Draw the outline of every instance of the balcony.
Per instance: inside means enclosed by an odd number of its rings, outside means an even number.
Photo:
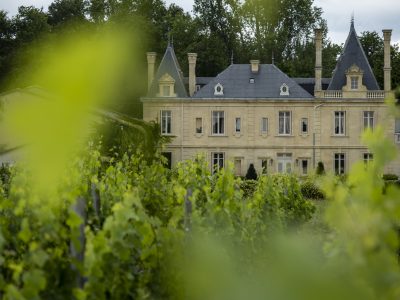
[[[338,99],[343,98],[343,92],[340,90],[324,90],[326,91],[322,91],[322,96],[323,98]],[[376,91],[368,91],[363,93],[365,93],[363,98],[365,97],[368,99],[384,99],[385,97],[385,92],[383,91],[378,90]]]

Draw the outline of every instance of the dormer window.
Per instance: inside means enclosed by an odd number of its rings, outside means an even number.
[[[352,76],[351,79],[351,89],[353,90],[357,90],[358,88],[358,80],[359,78],[355,76]]]
[[[280,95],[283,96],[289,96],[289,86],[288,88],[287,84],[284,83],[280,88]]]
[[[249,81],[250,84],[254,84],[255,83],[255,79],[254,78],[250,78]]]
[[[157,95],[157,97],[176,97],[175,90],[174,92],[175,81],[173,77],[167,73],[166,72],[159,80],[159,92]]]
[[[354,64],[346,71],[346,75],[347,81],[345,86],[343,86],[343,91],[347,91],[352,92],[356,91],[358,92],[362,91],[366,91],[366,88],[362,83],[364,71],[361,69],[355,64]]]
[[[222,84],[218,83],[219,84],[215,85],[214,90],[214,95],[219,96],[220,96],[224,95],[223,88]]]

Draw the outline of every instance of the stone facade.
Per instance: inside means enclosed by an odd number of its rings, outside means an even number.
[[[365,61],[356,60],[347,66],[342,65],[347,62],[339,59],[338,66],[330,85],[340,80],[345,83],[340,90],[329,88],[323,91],[321,82],[320,39],[318,30],[316,36],[316,79],[312,79],[315,85],[314,95],[307,92],[293,80],[289,78],[273,65],[261,65],[256,59],[248,65],[233,65],[204,86],[193,87],[196,55],[192,54],[188,56],[190,64],[189,95],[184,96],[152,94],[157,88],[165,74],[179,74],[174,80],[185,81],[171,46],[167,50],[147,96],[142,99],[145,122],[155,120],[160,123],[163,134],[171,136],[172,141],[165,150],[172,161],[172,166],[180,161],[193,158],[199,153],[205,155],[211,166],[216,164],[222,166],[230,160],[233,164],[237,175],[245,175],[250,164],[253,163],[259,173],[292,172],[302,175],[312,174],[319,160],[323,162],[326,170],[341,174],[346,173],[354,162],[373,159],[373,155],[361,141],[361,137],[366,127],[384,126],[388,138],[397,139],[394,117],[388,117],[388,106],[384,103],[385,92],[375,88],[376,81],[368,64],[369,71],[365,65]],[[360,43],[351,36],[354,27],[353,23],[344,52],[354,50],[347,47],[355,47]],[[400,173],[400,160],[387,167],[387,173]],[[175,65],[178,70],[169,71],[167,67]],[[346,70],[340,75],[340,69]],[[390,91],[386,91],[386,95],[390,95]]]

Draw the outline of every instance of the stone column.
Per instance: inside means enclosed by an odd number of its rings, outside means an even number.
[[[157,54],[154,52],[147,52],[148,73],[148,89],[150,89],[152,83],[154,78],[154,74],[156,58]]]
[[[391,60],[390,53],[391,51],[390,46],[392,30],[388,29],[384,30],[383,29],[384,43],[384,89],[386,97],[388,95],[387,94],[391,92]]]
[[[195,53],[188,53],[189,71],[189,94],[191,98],[194,94],[196,90],[196,68],[197,54]]]
[[[316,97],[319,97],[322,90],[322,29],[315,29],[315,45],[316,49],[315,70],[315,81],[314,92]]]

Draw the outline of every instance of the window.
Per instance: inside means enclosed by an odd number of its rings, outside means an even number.
[[[164,134],[171,134],[172,132],[172,128],[171,124],[172,118],[172,114],[170,110],[162,110],[161,113],[161,133]]]
[[[367,165],[373,161],[373,154],[371,153],[364,153],[363,156],[363,160],[365,164],[366,165]]]
[[[236,118],[235,119],[235,133],[240,133],[241,131],[241,119],[242,118],[238,117]]]
[[[308,161],[307,159],[303,159],[302,161],[301,159],[301,171],[302,175],[307,175],[308,173]]]
[[[343,111],[336,111],[335,114],[334,131],[335,135],[344,135],[345,133],[345,112]]]
[[[215,84],[214,91],[214,95],[220,96],[224,95],[223,88],[223,87],[219,82],[216,86]]]
[[[162,152],[162,156],[166,158],[166,162],[164,162],[164,166],[169,169],[173,168],[172,167],[172,153],[170,152]]]
[[[336,175],[340,175],[345,173],[345,154],[343,153],[335,153],[334,156],[334,170]]]
[[[234,163],[235,171],[235,175],[237,176],[241,176],[242,173],[241,168],[241,159],[239,158],[235,158]]]
[[[291,173],[292,169],[292,154],[290,153],[281,153],[283,154],[278,154],[277,164],[278,172],[279,173]]]
[[[374,127],[374,112],[372,111],[364,111],[363,114],[363,116],[364,130],[369,129],[371,129],[371,131]]]
[[[283,96],[289,96],[289,86],[288,88],[287,84],[284,83],[280,88],[280,95]]]
[[[279,112],[279,134],[282,135],[290,135],[291,133],[291,112],[289,111],[281,111],[283,112]]]
[[[170,95],[170,86],[168,85],[163,85],[162,88],[162,92],[163,92],[162,96],[167,97],[171,96]]]
[[[196,118],[196,133],[199,134],[203,133],[203,125],[202,118]]]
[[[215,152],[213,153],[212,154],[212,165],[213,173],[215,173],[219,170],[224,167],[224,153],[222,152]]]
[[[261,120],[261,133],[263,134],[267,134],[268,132],[268,118],[264,117]]]
[[[355,76],[352,76],[351,79],[351,89],[353,90],[357,90],[358,88],[358,80],[359,78]]]
[[[267,174],[268,170],[268,159],[263,159],[261,160],[262,174]]]
[[[250,78],[249,82],[250,84],[254,84],[255,83],[255,79],[254,78]]]
[[[224,133],[224,111],[213,111],[212,114],[212,134],[215,135],[223,135]]]
[[[308,119],[306,118],[302,118],[301,121],[301,133],[304,134],[308,133]]]

